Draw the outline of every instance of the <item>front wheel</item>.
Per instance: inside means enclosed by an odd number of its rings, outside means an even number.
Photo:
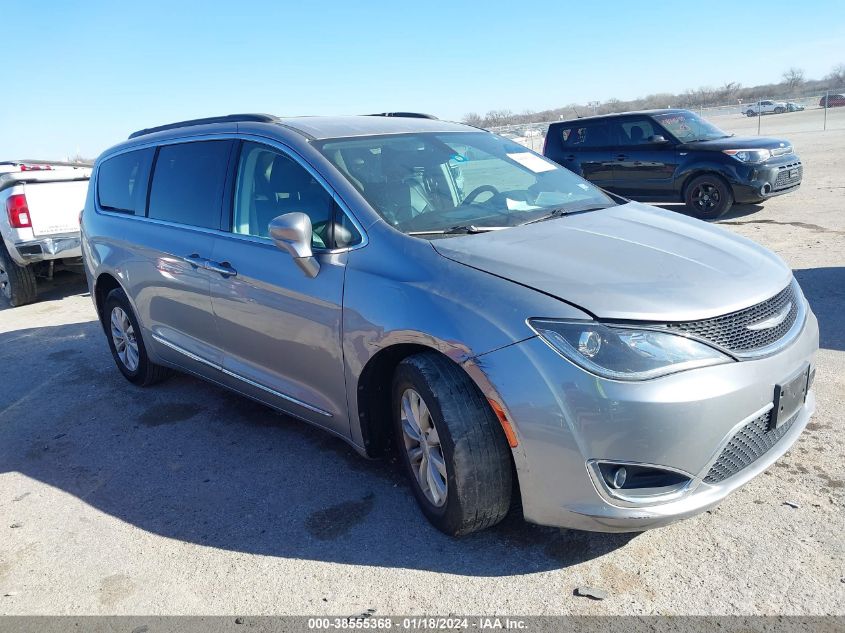
[[[707,174],[694,178],[685,189],[685,203],[697,218],[708,220],[717,219],[729,210],[733,204],[733,196],[729,185],[721,178],[715,175]]]
[[[746,114],[748,117],[752,117],[756,116],[756,114],[753,110],[749,109],[746,113]]]
[[[431,351],[406,358],[398,366],[393,379],[392,400],[394,431],[397,445],[415,497],[421,509],[430,522],[444,533],[455,536],[471,533],[495,525],[505,517],[510,507],[512,492],[512,474],[509,448],[497,419],[480,391],[465,373],[449,359]]]
[[[778,107],[773,111],[777,114],[780,114],[785,112],[785,109],[782,107]]]
[[[0,293],[13,308],[34,302],[37,297],[35,273],[30,266],[20,266],[14,262],[0,239]]]

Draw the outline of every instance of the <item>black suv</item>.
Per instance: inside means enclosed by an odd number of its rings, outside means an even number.
[[[725,213],[735,203],[755,203],[797,189],[802,179],[802,164],[789,142],[777,139],[757,137],[736,137],[723,131],[689,111],[679,108],[615,114],[557,122],[550,125],[543,150],[544,155],[603,188],[634,200],[652,202],[684,201],[696,216],[703,219],[714,219]]]

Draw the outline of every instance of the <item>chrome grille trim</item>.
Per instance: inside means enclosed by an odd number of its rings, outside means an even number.
[[[787,287],[771,298],[748,308],[717,317],[695,321],[666,324],[669,330],[701,340],[727,352],[738,358],[757,358],[775,353],[790,343],[796,337],[803,327],[806,316],[806,302],[794,278]],[[750,329],[748,327],[776,317],[788,307],[788,313],[782,321],[771,327],[763,329]]]
[[[737,431],[724,447],[716,460],[710,467],[702,482],[709,484],[719,483],[733,476],[751,465],[776,445],[788,432],[804,409],[802,408],[776,429],[769,429],[772,411],[771,409],[753,419]]]

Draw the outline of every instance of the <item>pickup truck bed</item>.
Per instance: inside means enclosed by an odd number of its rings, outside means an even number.
[[[87,167],[14,165],[0,164],[0,289],[0,294],[15,307],[36,300],[36,276],[51,275],[57,263],[75,269],[81,262],[79,227],[79,214],[84,206],[91,169]]]

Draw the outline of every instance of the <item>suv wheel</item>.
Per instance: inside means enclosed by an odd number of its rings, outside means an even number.
[[[785,112],[785,108],[781,107],[776,107],[774,111],[776,114],[780,114]]]
[[[510,507],[512,492],[512,473],[509,449],[497,419],[480,391],[465,373],[450,360],[435,353],[423,353],[406,358],[397,367],[393,380],[392,403],[395,438],[416,499],[424,514],[433,525],[449,535],[458,536],[493,526],[505,517]]]
[[[733,196],[729,185],[719,176],[707,174],[695,178],[687,185],[684,198],[687,206],[697,218],[710,220],[717,219],[729,210],[733,204]]]
[[[152,363],[146,352],[137,320],[126,296],[122,289],[114,289],[108,295],[104,303],[103,322],[111,352],[119,370],[131,382],[140,386],[149,386],[171,375],[170,369]]]
[[[756,113],[751,109],[750,109],[746,111],[747,118],[748,117],[752,117],[756,116]]]
[[[34,302],[37,296],[35,275],[31,267],[23,267],[14,262],[0,239],[0,293],[9,303],[13,308]]]

